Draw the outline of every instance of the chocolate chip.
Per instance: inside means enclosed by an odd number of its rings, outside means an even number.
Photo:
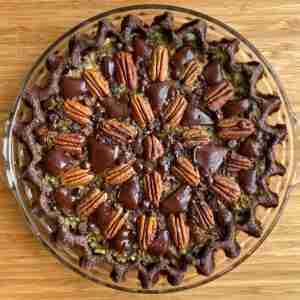
[[[144,39],[140,37],[135,37],[133,42],[133,46],[134,54],[135,61],[139,61],[137,60],[147,58],[151,55],[152,49],[146,44]]]
[[[182,212],[187,210],[189,202],[191,198],[191,188],[188,186],[182,186],[161,202],[161,208],[164,213],[174,213],[174,214]]]
[[[71,162],[71,158],[61,150],[57,149],[52,149],[54,150],[49,151],[45,158],[44,163],[44,165],[47,171],[51,174],[55,176],[59,175]]]
[[[130,209],[134,209],[138,206],[139,200],[140,187],[138,178],[134,177],[129,181],[122,185],[120,190],[119,199],[120,202],[125,208]]]
[[[61,84],[62,94],[65,99],[69,99],[73,97],[77,97],[82,95],[87,92],[87,88],[84,80],[83,80],[79,78],[74,78],[67,76],[63,76],[61,80]]]
[[[119,147],[117,146],[109,145],[101,141],[99,141],[94,137],[93,137],[89,139],[89,146],[90,162],[93,170],[97,173],[101,173],[107,168],[113,167],[115,164],[119,154]]]
[[[254,138],[250,137],[243,142],[242,142],[238,151],[241,154],[250,158],[256,158],[262,155],[263,146],[261,142],[256,141]]]
[[[219,168],[223,162],[226,155],[228,151],[227,149],[221,146],[211,143],[208,144],[203,146],[199,146],[194,149],[194,162],[199,166],[201,170],[204,174],[215,173]]]

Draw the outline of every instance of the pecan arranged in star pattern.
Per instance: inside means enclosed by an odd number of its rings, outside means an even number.
[[[161,82],[166,80],[168,76],[169,56],[167,47],[159,46],[158,47],[154,49],[152,56],[152,61],[150,67],[150,72],[149,70],[151,80],[154,81],[161,81]]]
[[[156,217],[151,215],[152,216],[141,215],[138,219],[137,223],[138,225],[138,241],[141,249],[145,250],[149,249],[148,248],[154,240],[156,234],[157,228],[157,221]]]
[[[163,113],[163,117],[165,124],[166,127],[174,128],[179,125],[181,121],[188,104],[187,100],[181,95],[177,95],[174,99],[173,98],[169,104],[168,104]]]
[[[87,169],[82,169],[79,167],[71,167],[61,174],[61,177],[63,185],[70,187],[74,187],[87,185],[89,183],[94,179],[94,175]]]
[[[117,233],[118,233],[125,223],[128,217],[129,213],[129,212],[124,213],[122,208],[119,208],[113,217],[110,221],[107,227],[104,232],[104,235],[107,240],[109,240],[115,237]]]
[[[94,69],[88,69],[84,71],[83,76],[83,77],[86,82],[89,89],[94,96],[103,97],[107,96],[110,94],[110,90],[108,82],[104,77],[101,72],[98,71]]]
[[[144,151],[145,159],[152,161],[154,161],[164,155],[164,148],[163,146],[156,136],[152,135],[148,136],[147,136],[144,141]]]
[[[145,183],[145,191],[147,199],[154,204],[154,206],[158,207],[160,201],[163,188],[163,185],[161,176],[159,172],[155,171],[152,172],[147,174],[146,174],[144,179]]]
[[[215,221],[213,211],[205,201],[192,201],[191,205],[192,213],[192,217],[195,222],[201,229],[205,230],[209,230],[215,226]]]
[[[202,67],[200,63],[195,59],[190,61],[184,66],[184,67],[181,74],[180,73],[179,79],[187,86],[192,87],[200,74],[201,74],[202,70]]]
[[[174,243],[178,249],[184,249],[188,246],[190,239],[190,229],[186,222],[185,217],[183,213],[181,213],[177,215],[171,214],[168,218],[168,222],[170,230],[171,235],[173,239]]]
[[[195,146],[199,146],[208,144],[210,140],[207,133],[202,130],[203,129],[197,128],[191,128],[186,130],[185,130],[182,135],[183,141],[183,145],[188,148],[194,148]]]
[[[133,95],[131,98],[132,109],[133,111],[133,116],[136,121],[141,128],[145,128],[148,124],[152,123],[154,119],[154,115],[150,104],[148,100],[145,98],[139,95]]]
[[[254,124],[250,120],[243,118],[235,117],[230,118],[221,120],[218,124],[218,136],[223,139],[226,140],[236,140],[248,137],[254,133],[256,129]]]
[[[77,122],[82,125],[86,125],[91,124],[91,117],[93,113],[91,109],[88,107],[80,103],[79,101],[75,100],[66,100],[64,103],[64,108],[65,112],[69,118],[76,122]]]
[[[241,170],[247,170],[251,168],[252,166],[253,165],[251,160],[246,157],[235,152],[231,152],[229,156],[227,162],[228,171],[233,172],[237,172]]]
[[[81,154],[83,150],[83,147],[86,141],[86,138],[82,135],[78,133],[60,133],[55,136],[54,140],[54,144],[64,151],[68,152],[72,154]]]
[[[100,129],[114,141],[118,143],[122,143],[127,144],[132,143],[137,135],[137,131],[135,127],[131,125],[124,122],[121,122],[114,119],[109,119],[111,120],[106,120],[101,123],[100,125]]]
[[[136,173],[133,167],[132,166],[131,162],[127,163],[125,163],[121,165],[108,170],[106,173],[105,178],[105,180],[108,184],[113,185],[118,185],[123,183],[127,181],[135,175]]]

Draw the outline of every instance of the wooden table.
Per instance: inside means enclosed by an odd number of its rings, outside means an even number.
[[[62,265],[37,242],[27,228],[15,201],[5,186],[1,183],[0,190],[0,300],[15,299],[39,299],[87,299],[151,299],[155,296],[130,295],[98,286],[82,278]],[[2,119],[6,117],[6,112],[14,101],[22,79],[32,64],[44,49],[66,30],[84,19],[106,10],[123,5],[142,3],[145,1],[97,0],[82,1],[76,0],[43,0],[39,1],[29,0],[0,0],[0,115]],[[273,299],[300,299],[300,189],[296,189],[292,195],[280,223],[269,238],[253,257],[225,277],[203,287],[175,294],[160,296],[166,299],[223,299],[242,300],[255,298],[260,300]],[[300,90],[300,6],[299,0],[222,1],[216,0],[174,0],[167,3],[193,8],[220,19],[242,33],[256,45],[273,65],[284,83],[296,111],[300,111],[300,101],[298,97]]]

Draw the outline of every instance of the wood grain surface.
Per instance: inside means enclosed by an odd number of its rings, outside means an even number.
[[[261,248],[249,259],[234,271],[220,279],[203,287],[174,294],[159,296],[149,296],[126,294],[96,285],[82,278],[62,265],[44,249],[42,245],[36,241],[26,226],[20,210],[7,188],[1,182],[0,192],[0,300],[28,299],[32,300],[77,299],[149,299],[164,297],[164,299],[223,299],[242,300],[255,298],[260,300],[275,299],[300,300],[300,187],[294,190],[283,216],[275,230]],[[29,0],[0,0],[0,120],[6,118],[8,110],[17,95],[21,81],[32,64],[43,50],[65,31],[79,22],[100,12],[120,6],[145,3],[142,1],[96,0],[81,1],[75,0],[43,0],[39,1]],[[300,0],[254,0],[250,1],[224,0],[173,0],[165,3],[193,8],[215,17],[232,26],[255,44],[273,65],[283,81],[289,97],[296,111],[300,111],[300,83]]]

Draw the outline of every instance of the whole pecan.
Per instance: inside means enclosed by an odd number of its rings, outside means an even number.
[[[164,111],[163,115],[163,119],[166,127],[174,128],[179,125],[186,109],[188,104],[187,100],[181,95],[177,95],[167,106]]]
[[[235,182],[232,178],[220,175],[215,175],[213,178],[212,190],[223,200],[227,203],[231,204],[236,201],[240,198],[241,192],[239,184]]]
[[[110,95],[109,83],[108,82],[104,77],[101,72],[96,70],[97,69],[88,69],[83,72],[83,77],[86,83],[88,88],[92,94],[92,95],[100,97],[104,97]]]
[[[190,128],[186,130],[185,130],[182,135],[183,141],[183,145],[188,148],[192,148],[196,146],[200,146],[208,144],[210,140],[209,139],[208,134],[200,128]]]
[[[80,124],[85,126],[86,125],[91,124],[91,117],[93,113],[91,109],[88,107],[80,103],[79,101],[75,100],[66,100],[64,103],[64,110],[65,112],[68,116],[70,118],[74,121],[79,123]]]
[[[119,84],[122,84],[126,86],[130,89],[134,90],[137,88],[138,80],[136,67],[133,60],[132,55],[133,54],[126,52],[122,51],[116,53],[114,58],[116,66],[115,67],[116,75],[116,79]]]
[[[249,136],[254,133],[256,129],[254,124],[249,120],[244,118],[236,117],[231,117],[233,118],[229,118],[221,120],[218,124],[218,136],[223,139],[226,140],[236,140],[248,137]]]
[[[168,72],[169,58],[168,49],[163,46],[159,46],[153,50],[152,57],[152,61],[150,67],[149,73],[151,81],[161,81],[161,82],[166,80],[168,76]]]
[[[79,217],[87,217],[93,213],[101,204],[107,200],[107,193],[103,192],[96,188],[88,193],[80,202],[77,206],[76,210]]]
[[[176,176],[180,178],[184,181],[193,186],[197,186],[200,182],[200,175],[198,169],[193,166],[192,162],[191,162],[186,158],[182,156],[181,156],[177,158],[176,163],[172,168],[172,173]]]
[[[106,120],[101,123],[99,127],[100,127],[100,129],[114,141],[118,143],[127,144],[132,143],[137,135],[137,129],[133,126],[123,122],[118,121],[114,119],[109,119],[111,120]]]
[[[136,173],[132,165],[133,162],[129,162],[127,163],[121,164],[121,165],[108,170],[105,176],[105,179],[106,183],[113,185],[118,185],[123,183],[127,181],[135,175]]]
[[[157,228],[157,220],[155,216],[151,215],[151,216],[142,215],[138,218],[137,222],[138,232],[138,241],[141,249],[145,250],[149,249],[148,248],[154,240],[156,234]]]
[[[228,101],[233,99],[234,95],[234,90],[232,84],[228,81],[223,81],[221,82],[216,84],[208,87],[206,94],[207,105],[210,110],[215,111],[216,111],[222,108]]]
[[[192,201],[191,204],[192,216],[193,220],[198,226],[204,230],[208,230],[214,227],[215,225],[214,215],[212,210],[209,206],[205,201]]]
[[[162,179],[160,173],[156,171],[152,171],[151,173],[147,173],[144,178],[145,188],[145,192],[146,196],[149,200],[149,201],[153,203],[155,207],[159,207],[159,203],[160,201],[163,188]]]
[[[246,157],[235,152],[231,152],[227,160],[227,163],[228,171],[233,172],[237,172],[241,170],[247,170],[251,168],[252,166],[252,161]]]
[[[123,213],[123,209],[121,208],[119,208],[115,214],[106,228],[104,232],[105,239],[109,240],[115,237],[116,235],[123,226],[129,215],[129,212]]]
[[[71,167],[61,174],[61,179],[64,186],[71,187],[82,186],[86,185],[91,182],[94,178],[94,175],[90,173],[90,170],[86,169],[80,169],[82,168],[75,166],[77,167]]]
[[[164,152],[164,148],[163,146],[156,136],[152,135],[150,135],[146,137],[144,141],[144,153],[145,159],[149,160],[154,161],[163,156]]]
[[[190,229],[186,223],[185,221],[185,217],[183,213],[177,214],[179,215],[170,214],[168,218],[168,223],[171,235],[175,244],[178,249],[184,249],[188,246],[190,239]]]
[[[194,59],[192,60],[191,60],[183,66],[183,69],[179,77],[180,80],[187,86],[192,87],[195,82],[202,71],[202,67],[198,60]]]
[[[83,145],[84,145],[86,140],[85,136],[82,135],[78,133],[60,133],[55,136],[54,140],[54,144],[60,148],[64,151],[74,154],[80,155],[81,154],[83,149]]]
[[[131,96],[131,101],[133,118],[134,118],[141,128],[145,128],[146,126],[154,121],[154,115],[150,104],[148,100],[142,96],[140,95],[135,95]]]

